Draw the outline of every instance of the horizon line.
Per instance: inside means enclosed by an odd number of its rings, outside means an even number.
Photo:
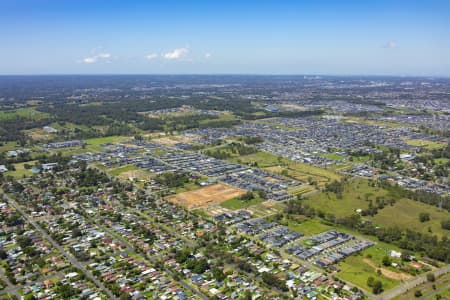
[[[333,73],[327,74],[303,73],[27,73],[9,74],[5,73],[0,75],[0,77],[5,77],[48,76],[256,76],[254,77],[261,76],[307,76],[340,77],[381,77],[414,78],[442,78],[446,79],[450,78],[450,75],[410,74],[359,74],[355,73],[351,74],[343,74]]]

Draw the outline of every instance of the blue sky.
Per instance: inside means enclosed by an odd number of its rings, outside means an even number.
[[[289,1],[179,0],[152,1],[122,0],[1,0],[0,5],[0,74],[96,74],[107,73],[156,74],[199,73],[290,74],[354,74],[421,75],[450,76],[450,1],[383,0]]]

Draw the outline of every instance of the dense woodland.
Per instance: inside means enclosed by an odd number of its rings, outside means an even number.
[[[23,145],[30,140],[22,131],[36,128],[40,128],[53,122],[63,125],[69,123],[87,127],[89,129],[82,130],[76,129],[71,132],[62,130],[59,135],[61,139],[74,138],[80,139],[104,136],[121,135],[130,135],[135,134],[137,130],[170,132],[203,127],[229,127],[238,123],[241,119],[250,120],[262,118],[282,116],[287,117],[295,117],[322,114],[321,110],[305,111],[267,112],[252,105],[251,101],[241,99],[217,100],[194,98],[185,99],[177,98],[158,97],[152,100],[144,99],[128,99],[117,101],[106,101],[98,103],[75,103],[66,101],[46,102],[35,107],[35,109],[50,116],[36,119],[21,117],[6,119],[0,119],[0,142],[16,141]],[[142,112],[180,107],[184,105],[188,105],[198,109],[206,110],[231,111],[238,119],[224,120],[215,115],[200,115],[170,116],[165,118],[149,117]],[[92,126],[106,128],[101,130]]]

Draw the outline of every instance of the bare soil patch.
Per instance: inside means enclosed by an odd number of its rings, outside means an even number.
[[[166,200],[177,205],[183,206],[189,209],[195,209],[223,202],[230,199],[237,197],[246,193],[246,191],[241,189],[237,188],[224,184],[219,183],[191,191],[181,193],[171,196],[166,197]]]
[[[412,278],[412,276],[408,274],[404,273],[398,273],[384,268],[380,268],[376,266],[374,262],[367,258],[364,258],[363,261],[370,266],[376,269],[379,269],[384,276],[395,280],[407,280],[411,278]]]

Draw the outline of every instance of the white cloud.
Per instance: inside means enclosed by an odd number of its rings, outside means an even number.
[[[109,58],[112,56],[108,53],[101,53],[97,55],[99,59],[100,58],[104,58],[103,59]]]
[[[145,58],[149,60],[152,60],[158,57],[158,54],[156,53],[151,53],[145,56]]]
[[[102,61],[109,62],[108,59],[111,58],[111,54],[109,53],[99,53],[99,54],[88,57],[83,58],[81,61],[83,63],[87,64],[91,64],[96,63]]]
[[[397,48],[397,42],[395,41],[391,40],[389,41],[383,45],[383,48],[392,49]]]
[[[162,54],[162,55],[165,59],[174,60],[180,59],[186,57],[189,52],[189,49],[185,48],[176,48],[178,49],[174,49],[173,51]]]
[[[97,62],[97,58],[95,57],[87,57],[83,59],[82,58],[82,62],[88,64],[94,63]]]
[[[206,57],[207,59],[211,57],[211,53],[206,53],[205,55],[205,59]]]

